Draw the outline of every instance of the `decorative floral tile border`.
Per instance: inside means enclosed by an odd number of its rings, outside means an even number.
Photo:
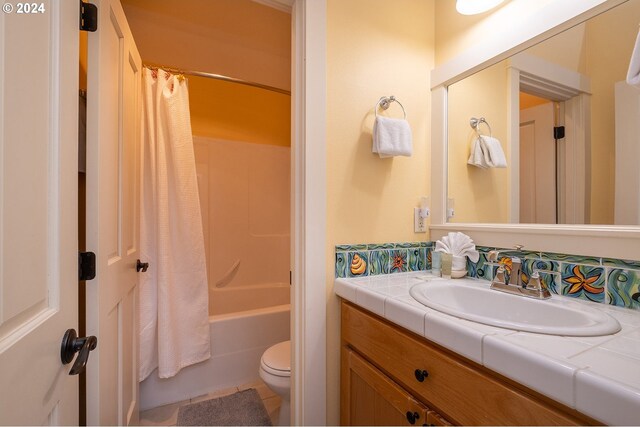
[[[505,256],[519,256],[522,260],[522,269],[521,278],[526,284],[534,270],[538,270],[542,281],[546,284],[552,293],[575,298],[640,310],[640,261],[622,260],[544,252],[523,251],[518,254],[515,250],[479,246],[480,258],[477,263],[467,262],[469,276],[491,281],[498,264],[486,261],[489,250],[499,250],[499,259]]]
[[[431,269],[431,252],[433,248],[433,242],[405,242],[401,243],[364,244],[350,245],[336,245],[336,255],[335,278],[354,277],[361,277],[412,271],[422,271]]]
[[[477,263],[467,262],[468,276],[491,281],[499,264],[488,261],[488,251],[499,250],[499,258],[510,256],[519,256],[522,260],[521,280],[526,284],[534,270],[538,270],[542,281],[547,285],[552,293],[585,300],[640,310],[640,261],[581,256],[546,252],[526,251],[479,246],[480,257]],[[431,257],[435,242],[404,242],[392,243],[341,245],[336,246],[335,278],[360,277],[411,271],[431,270]]]

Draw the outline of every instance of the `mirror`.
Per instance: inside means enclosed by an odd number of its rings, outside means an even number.
[[[640,22],[640,1],[628,1],[479,72],[450,85],[447,90],[448,223],[517,223],[562,224],[640,225],[640,89],[627,85],[625,80]],[[480,155],[497,140],[505,155],[506,168],[483,168],[468,164],[478,132],[486,138],[483,144],[478,144]],[[477,131],[470,126],[470,118],[484,118],[487,123],[478,123]],[[481,157],[475,161],[482,167]]]

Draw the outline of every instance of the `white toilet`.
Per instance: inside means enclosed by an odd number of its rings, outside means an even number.
[[[279,425],[290,425],[290,402],[291,350],[290,341],[286,341],[274,345],[266,350],[262,356],[260,365],[259,374],[262,379],[271,390],[281,397],[282,400],[279,412]]]

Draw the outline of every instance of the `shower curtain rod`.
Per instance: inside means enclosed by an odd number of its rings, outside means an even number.
[[[157,69],[159,68],[166,71],[179,74],[208,78],[235,83],[246,85],[280,93],[291,96],[291,92],[287,90],[255,82],[248,81],[231,77],[218,74],[196,71],[183,70],[170,67],[158,66],[149,65],[145,64],[146,67],[153,69]]]

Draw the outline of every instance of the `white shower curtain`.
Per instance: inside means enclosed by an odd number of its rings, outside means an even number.
[[[141,232],[140,253],[143,262],[149,262],[148,272],[140,274],[139,310],[140,314],[140,382],[157,367],[159,377],[166,378],[173,376],[186,366],[208,359],[210,355],[210,339],[208,316],[208,290],[204,244],[189,108],[187,83],[184,78],[164,71],[144,68],[142,141]]]

